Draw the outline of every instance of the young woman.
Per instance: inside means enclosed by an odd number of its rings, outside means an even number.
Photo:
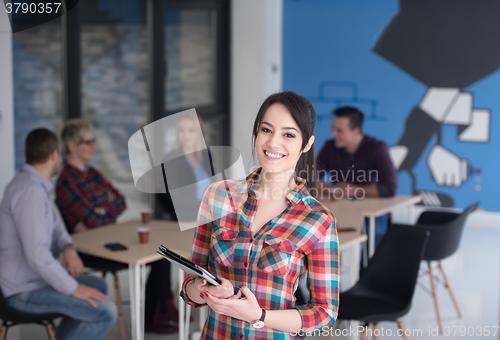
[[[176,203],[175,208],[169,191],[165,194],[157,194],[156,199],[163,211],[169,214],[170,220],[195,222],[197,215],[197,209],[200,205],[204,193],[211,183],[211,169],[208,151],[204,148],[204,140],[199,127],[203,127],[203,120],[195,114],[189,115],[184,115],[176,122],[176,141],[172,148],[165,158],[170,160],[164,163],[164,168],[168,183],[178,185],[184,188],[182,193],[176,197]],[[196,182],[196,186],[188,185]]]
[[[188,304],[198,307],[208,304],[211,310],[202,332],[202,339],[292,339],[334,326],[337,317],[339,272],[338,241],[334,217],[331,211],[310,195],[308,179],[313,179],[314,157],[312,146],[314,141],[315,110],[309,101],[293,92],[288,91],[271,95],[263,103],[257,115],[253,130],[253,144],[261,167],[244,179],[216,182],[206,190],[200,209],[191,257],[193,261],[218,275],[223,283],[219,286],[211,286],[205,280],[188,276],[183,285],[182,296]],[[307,275],[307,283],[311,296],[307,305],[295,305],[294,293],[302,275]]]

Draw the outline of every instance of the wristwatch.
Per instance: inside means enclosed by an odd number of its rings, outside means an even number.
[[[68,243],[63,246],[63,251],[67,248],[71,248],[75,250],[77,250],[76,246],[72,243]]]
[[[266,315],[266,310],[264,308],[260,308],[262,309],[262,313],[260,319],[256,320],[252,322],[252,326],[257,329],[262,328],[265,326],[264,320]]]

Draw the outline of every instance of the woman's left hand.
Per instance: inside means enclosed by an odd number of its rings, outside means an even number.
[[[252,291],[245,286],[240,286],[239,292],[235,295],[226,299],[220,299],[208,293],[201,293],[204,295],[201,296],[214,312],[248,322],[252,322],[259,319],[261,317],[262,311],[256,298]],[[242,298],[242,294],[245,296]]]

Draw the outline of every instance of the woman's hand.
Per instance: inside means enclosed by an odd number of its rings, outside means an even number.
[[[81,221],[79,221],[76,225],[73,230],[73,233],[76,234],[84,232],[88,230],[87,226]]]
[[[245,286],[240,286],[240,291],[235,295],[226,299],[222,299],[215,296],[210,293],[201,293],[200,296],[210,307],[215,312],[219,314],[229,316],[243,321],[252,322],[259,319],[261,317],[262,311],[256,298],[252,291]],[[242,294],[245,296],[242,298]]]
[[[225,278],[221,278],[222,284],[218,286],[214,286],[209,284],[206,279],[202,278],[196,278],[194,282],[195,287],[201,292],[207,292],[215,297],[223,299],[229,298],[234,296],[234,288],[231,282]]]

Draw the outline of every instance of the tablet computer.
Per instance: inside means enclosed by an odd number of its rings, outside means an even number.
[[[187,273],[194,277],[198,277],[205,278],[211,285],[217,286],[222,283],[220,279],[215,275],[210,272],[204,268],[194,263],[188,259],[176,253],[161,245],[157,253]]]

